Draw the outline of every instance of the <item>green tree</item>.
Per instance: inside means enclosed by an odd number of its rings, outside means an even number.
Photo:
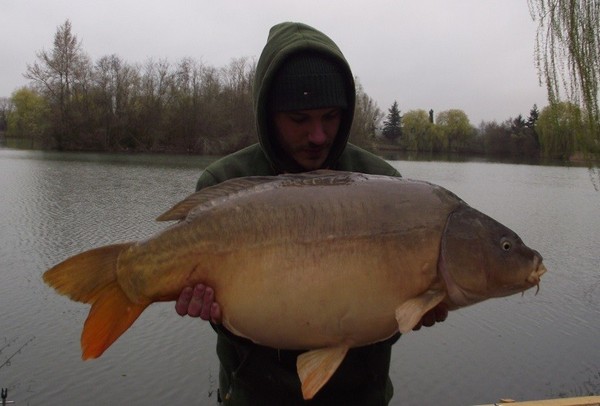
[[[539,112],[538,108],[536,104],[534,104],[529,114],[526,124],[527,129],[529,134],[530,134],[534,141],[536,149],[540,149],[539,137],[537,133],[536,126],[537,121],[539,118]]]
[[[398,142],[402,136],[402,117],[399,110],[397,101],[396,100],[388,110],[388,114],[383,124],[382,135],[387,139],[394,142]]]
[[[448,151],[453,152],[460,152],[465,150],[472,138],[474,138],[475,132],[469,121],[468,117],[464,111],[457,109],[450,109],[450,110],[439,112],[436,117],[436,123],[444,135],[448,147]]]
[[[13,109],[8,113],[7,122],[7,136],[29,140],[29,147],[33,148],[39,143],[43,143],[45,134],[49,126],[49,109],[45,98],[32,89],[24,87],[12,93],[11,102]]]
[[[542,152],[547,156],[552,158],[567,159],[577,150],[578,143],[581,142],[585,129],[581,119],[581,109],[576,105],[569,102],[561,102],[552,104],[543,109],[540,114],[537,123],[537,129],[539,136]]]
[[[442,149],[443,145],[440,132],[436,131],[436,127],[431,121],[429,113],[421,109],[408,111],[402,116],[403,126],[403,134],[407,149],[414,151],[425,152],[438,152]]]
[[[600,72],[600,0],[528,0],[532,18],[538,21],[538,28],[536,44],[536,58],[538,71],[541,79],[545,81],[550,104],[557,104],[561,98],[560,94],[561,88],[566,92],[568,100],[583,107],[589,135],[588,148],[600,148],[600,114],[598,101]],[[569,140],[564,140],[567,145]]]

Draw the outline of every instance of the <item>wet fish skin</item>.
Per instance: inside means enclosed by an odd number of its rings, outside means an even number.
[[[159,220],[176,220],[180,222],[143,241],[98,248],[77,255],[57,265],[44,274],[44,280],[60,293],[92,305],[82,336],[83,359],[98,357],[128,328],[148,305],[154,302],[174,300],[184,286],[203,283],[213,287],[222,311],[224,325],[233,332],[260,344],[276,348],[310,350],[299,357],[298,368],[305,398],[310,399],[326,383],[350,348],[384,340],[399,331],[408,332],[427,311],[443,301],[454,310],[489,298],[509,295],[536,286],[545,270],[539,254],[525,246],[511,230],[469,206],[451,192],[429,183],[382,176],[329,171],[304,174],[234,179],[193,194],[161,216]],[[505,250],[508,239],[512,249]]]

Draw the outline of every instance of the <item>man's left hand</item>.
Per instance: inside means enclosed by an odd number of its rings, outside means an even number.
[[[447,319],[448,313],[448,308],[446,304],[442,303],[430,310],[424,315],[420,321],[413,329],[415,331],[419,330],[423,326],[428,327],[432,326],[437,322],[442,322]]]

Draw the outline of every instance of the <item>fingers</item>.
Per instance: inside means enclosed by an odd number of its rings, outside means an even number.
[[[433,309],[435,314],[435,321],[438,322],[442,322],[446,320],[448,315],[448,308],[446,304],[442,303],[441,303]]]
[[[191,287],[187,287],[182,290],[176,302],[175,307],[176,312],[181,316],[184,316],[188,314],[188,306],[192,298],[193,290]]]
[[[221,324],[222,322],[222,316],[221,312],[220,307],[217,302],[213,302],[211,306],[211,310],[210,314],[211,320],[214,324]]]
[[[419,330],[422,326],[429,327],[433,326],[437,322],[441,322],[445,321],[448,315],[448,310],[447,305],[441,303],[424,314],[420,322],[412,329],[415,331]]]
[[[214,300],[214,293],[212,289],[208,287],[201,285],[197,285],[194,290],[194,294],[188,308],[188,314],[193,317],[199,317],[204,320],[210,320],[211,312],[212,305]]]
[[[199,284],[193,287],[187,287],[183,289],[178,298],[175,305],[176,312],[181,316],[199,317],[204,320],[209,320],[217,324],[221,324],[222,318],[220,307],[214,300],[214,293],[213,289],[202,284]]]

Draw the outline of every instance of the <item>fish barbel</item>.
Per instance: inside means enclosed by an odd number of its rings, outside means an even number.
[[[297,367],[304,398],[311,399],[329,379],[343,360],[348,349],[384,340],[399,332],[409,332],[427,311],[443,302],[452,310],[491,298],[510,295],[538,285],[545,268],[539,253],[527,247],[513,231],[471,207],[447,189],[425,182],[391,177],[332,171],[316,171],[303,174],[233,179],[194,193],[158,218],[162,221],[179,221],[147,239],[96,248],[71,257],[48,270],[43,277],[46,283],[73,300],[92,304],[81,338],[83,359],[99,357],[136,319],[153,302],[175,300],[184,287],[202,283],[213,288],[227,329],[258,344],[280,349],[308,350],[298,357]]]

